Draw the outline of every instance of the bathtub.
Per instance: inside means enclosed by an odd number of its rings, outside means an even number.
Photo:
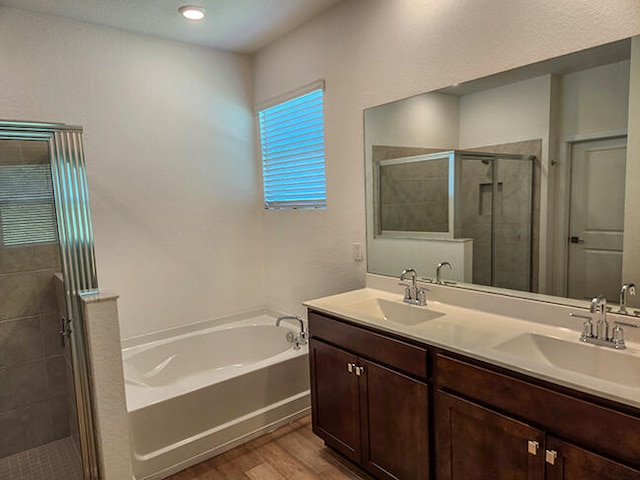
[[[260,312],[188,327],[188,331],[177,330],[169,337],[139,339],[124,346],[123,351],[126,397],[132,438],[135,479],[159,479],[227,450],[308,413],[310,404],[308,354],[307,344],[297,350],[285,339],[288,329],[299,331],[293,324],[275,326],[276,315]]]

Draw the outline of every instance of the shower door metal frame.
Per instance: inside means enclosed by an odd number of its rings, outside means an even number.
[[[99,468],[94,423],[94,410],[90,369],[90,361],[80,298],[79,294],[98,290],[93,237],[86,172],[82,140],[82,127],[55,123],[10,121],[0,121],[0,139],[46,141],[49,145],[49,154],[64,284],[67,319],[71,328],[70,341],[76,404],[78,415],[83,473],[85,480],[99,480]]]

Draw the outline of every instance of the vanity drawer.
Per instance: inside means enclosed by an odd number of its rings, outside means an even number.
[[[375,361],[422,379],[427,379],[427,349],[407,343],[355,326],[310,311],[308,316],[310,333],[312,337],[320,339],[358,355]]]
[[[437,354],[435,379],[437,388],[458,394],[483,405],[488,406],[548,431],[552,431],[556,435],[579,445],[595,445],[599,452],[638,468],[640,464],[640,416],[630,415],[528,382],[441,354]]]

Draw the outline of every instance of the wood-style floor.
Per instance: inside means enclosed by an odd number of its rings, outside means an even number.
[[[323,442],[311,432],[311,417],[306,416],[269,434],[260,437],[220,455],[182,471],[172,476],[167,480],[283,480],[287,479],[304,480],[346,480],[350,479],[371,480],[371,477],[350,464],[326,447]]]

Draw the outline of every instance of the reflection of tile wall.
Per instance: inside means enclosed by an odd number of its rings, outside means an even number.
[[[430,160],[384,166],[380,168],[380,222],[381,230],[396,231],[429,232],[447,232],[449,228],[448,219],[448,160]]]
[[[0,457],[4,457],[69,435],[68,406],[68,391],[65,379],[68,370],[58,334],[59,324],[53,279],[55,272],[60,270],[59,248],[57,244],[37,245],[0,248],[0,433]],[[47,142],[35,141],[0,140],[0,165],[15,164],[49,164]]]

